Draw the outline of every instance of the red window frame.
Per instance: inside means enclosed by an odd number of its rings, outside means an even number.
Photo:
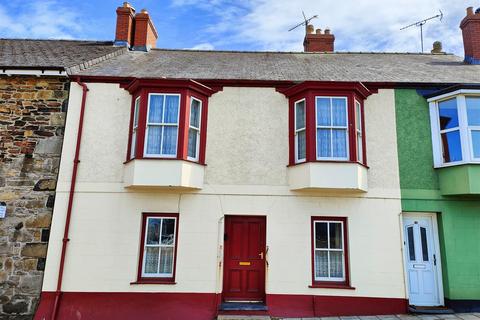
[[[364,100],[372,93],[363,84],[356,82],[327,82],[307,81],[300,84],[279,91],[289,98],[289,166],[298,165],[307,162],[352,162],[367,166],[365,117]],[[347,160],[327,160],[317,159],[316,140],[316,96],[339,97],[347,97],[348,122],[349,156]],[[295,102],[303,99],[306,101],[306,161],[296,162],[295,147]],[[363,161],[360,162],[357,156],[356,122],[355,117],[355,101],[359,102],[361,107],[362,139],[362,143]]]
[[[125,88],[132,94],[131,112],[130,119],[126,162],[136,159],[152,159],[181,160],[193,162],[205,165],[205,156],[207,129],[208,107],[208,99],[215,91],[210,88],[192,80],[147,80],[137,79]],[[180,109],[178,123],[178,134],[177,153],[175,157],[144,157],[146,126],[149,97],[151,93],[156,94],[180,94]],[[190,109],[190,105],[192,97],[202,102],[201,117],[200,138],[198,160],[194,161],[188,158],[188,136]],[[140,104],[138,118],[137,140],[135,145],[134,158],[130,157],[132,145],[133,121],[135,106],[135,100],[140,96]]]
[[[349,261],[348,238],[348,221],[347,217],[316,216],[312,216],[311,219],[311,277],[312,284],[308,287],[315,288],[327,288],[350,289],[356,289],[350,286]],[[344,262],[345,270],[344,268],[345,277],[345,281],[321,281],[315,280],[315,230],[314,226],[315,222],[323,222],[334,221],[343,222],[343,242],[344,258]]]
[[[176,272],[177,257],[178,243],[178,239],[179,213],[157,213],[143,212],[141,222],[142,220],[141,231],[140,246],[138,267],[137,272],[137,281],[130,284],[175,284]],[[148,217],[167,218],[176,218],[175,231],[175,242],[174,249],[173,266],[173,270],[172,277],[142,277],[143,262],[145,247],[146,225]]]

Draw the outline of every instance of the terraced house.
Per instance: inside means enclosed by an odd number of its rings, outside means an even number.
[[[67,76],[68,68],[82,68],[113,56],[122,50],[111,43],[87,41],[48,41],[9,39],[0,39],[0,218],[0,318],[5,319],[33,316],[37,306],[42,283],[52,212],[64,130],[65,115],[67,110],[70,80]]]
[[[480,32],[480,15],[469,8],[461,25],[466,53],[465,59],[436,51],[430,54],[382,53],[335,53],[333,33],[308,27],[304,42],[305,52],[251,52],[168,50],[154,48],[158,32],[146,10],[138,13],[127,3],[117,9],[116,46],[127,48],[117,56],[84,69],[71,69],[69,103],[41,301],[34,319],[211,319],[220,314],[257,314],[279,317],[299,317],[404,313],[411,309],[447,307],[457,310],[474,310],[479,307],[478,218],[478,135],[479,107],[477,89],[480,84]]]

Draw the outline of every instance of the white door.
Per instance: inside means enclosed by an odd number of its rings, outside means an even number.
[[[437,247],[437,234],[436,225],[433,220],[434,216],[430,215],[415,215],[405,214],[403,217],[404,247],[409,296],[409,304],[419,306],[438,306],[443,304],[443,299],[440,275],[440,258],[439,251]]]

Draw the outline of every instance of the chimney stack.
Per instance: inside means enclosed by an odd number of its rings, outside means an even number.
[[[156,41],[158,37],[156,29],[147,10],[143,8],[140,13],[135,14],[135,10],[128,2],[124,2],[122,6],[117,8],[117,19],[114,46],[125,46],[133,50],[140,51],[148,51],[152,48],[156,48]]]
[[[133,45],[133,49],[136,50],[147,51],[151,49],[156,47],[156,42],[158,37],[156,29],[153,23],[147,10],[142,8],[141,12],[135,15],[135,28]]]
[[[305,52],[334,52],[334,43],[335,39],[334,35],[330,33],[330,29],[326,28],[323,34],[321,29],[317,29],[314,34],[314,25],[308,25],[306,29],[306,34],[304,40],[304,44],[303,42]]]
[[[116,30],[115,37],[114,45],[119,46],[125,46],[129,47],[132,43],[133,37],[133,30],[135,9],[127,2],[123,2],[123,6],[117,8],[116,12],[117,14]]]
[[[480,9],[477,9],[474,14],[473,7],[469,7],[466,11],[466,17],[461,21],[460,27],[462,31],[464,46],[465,55],[464,62],[471,64],[480,64]]]

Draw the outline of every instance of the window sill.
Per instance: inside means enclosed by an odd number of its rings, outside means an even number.
[[[170,285],[176,285],[176,283],[175,281],[163,280],[157,280],[151,279],[153,280],[140,280],[133,282],[130,283],[130,285],[134,285],[149,284],[153,284]]]
[[[198,160],[196,161],[189,159],[183,159],[167,157],[145,157],[141,158],[134,158],[124,161],[123,164],[127,164],[135,160],[177,160],[184,161],[196,164],[203,166],[208,166],[204,163],[200,163]]]
[[[340,283],[314,283],[314,284],[307,286],[310,288],[321,288],[340,289],[354,290],[357,288],[353,287],[349,286],[351,285]]]
[[[369,166],[363,163],[357,161],[341,160],[315,160],[311,161],[304,161],[292,164],[287,165],[287,167],[292,167],[308,163],[344,163],[348,164],[351,163],[360,165],[366,168],[367,169],[369,169]]]

